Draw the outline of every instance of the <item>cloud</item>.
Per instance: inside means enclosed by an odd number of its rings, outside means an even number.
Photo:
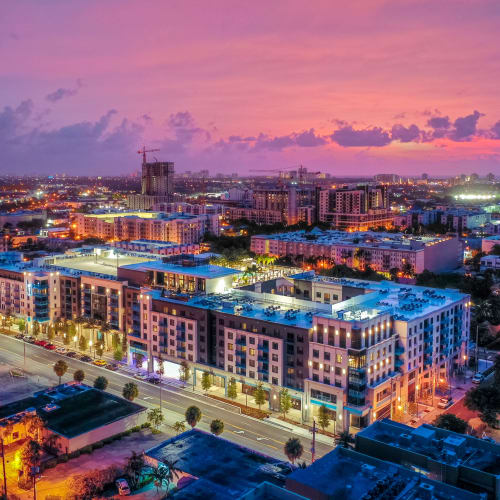
[[[418,142],[420,138],[420,130],[417,125],[413,124],[408,127],[406,127],[400,124],[396,124],[392,127],[391,134],[392,141],[397,140],[404,143],[413,142]]]
[[[330,136],[332,140],[341,146],[346,147],[382,147],[388,145],[391,141],[391,139],[388,132],[379,127],[375,127],[358,130],[353,129],[353,127],[349,125],[341,128],[337,130]]]
[[[80,89],[83,85],[82,79],[77,79],[76,84],[76,88],[72,89],[60,88],[51,93],[46,96],[46,100],[53,103],[57,102],[63,99],[71,97],[77,95]]]
[[[316,147],[324,145],[327,143],[326,139],[315,134],[315,130],[312,128],[307,131],[305,131],[295,136],[295,142],[298,146],[305,147]]]
[[[497,121],[491,128],[492,137],[495,139],[500,139],[500,121]]]
[[[454,129],[451,135],[451,139],[458,141],[467,140],[476,134],[477,124],[480,117],[484,115],[476,110],[471,114],[464,117],[457,118],[454,123]]]
[[[443,117],[437,116],[430,118],[427,122],[428,126],[434,129],[448,129],[451,125],[450,120],[448,116]]]

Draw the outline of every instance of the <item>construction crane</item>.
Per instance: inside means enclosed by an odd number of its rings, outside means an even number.
[[[147,163],[146,162],[146,153],[149,152],[156,152],[161,150],[159,149],[147,149],[145,148],[147,147],[143,146],[142,150],[138,150],[138,154],[142,154],[143,156],[143,164]]]

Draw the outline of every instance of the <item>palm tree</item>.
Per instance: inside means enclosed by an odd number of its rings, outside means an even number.
[[[147,414],[147,418],[148,422],[152,425],[154,433],[155,432],[159,432],[159,428],[164,421],[165,419],[163,414],[160,408],[153,408],[149,410]]]
[[[67,372],[68,368],[68,364],[63,360],[58,360],[54,365],[53,369],[55,373],[59,378],[59,384],[61,384],[61,377]]]
[[[46,423],[36,414],[27,414],[23,416],[22,421],[24,425],[26,434],[30,436],[40,444],[42,440],[43,429]]]
[[[170,484],[174,481],[174,477],[178,478],[181,471],[176,467],[177,461],[172,461],[168,459],[163,459],[163,463],[167,469],[166,481],[167,485],[167,497],[169,494]]]
[[[108,385],[108,381],[106,377],[102,376],[99,376],[95,379],[94,384],[94,388],[96,388],[103,391],[106,390],[106,389]]]
[[[211,423],[210,425],[210,429],[213,434],[217,436],[218,436],[223,433],[224,428],[224,424],[222,420],[218,419],[214,419]]]
[[[336,439],[335,441],[337,446],[341,446],[345,448],[350,448],[353,438],[351,434],[350,434],[348,430],[343,430]]]
[[[159,465],[157,468],[153,468],[151,474],[155,486],[157,490],[157,493],[159,493],[159,489],[162,488],[164,482],[167,481],[167,477],[168,473],[167,469],[163,466]]]
[[[196,426],[201,419],[202,415],[201,410],[196,406],[191,406],[189,407],[188,407],[185,413],[185,419],[188,424],[193,428]]]
[[[138,454],[134,451],[132,451],[132,455],[128,458],[126,463],[124,472],[129,476],[132,488],[135,489],[138,483],[142,472],[145,467],[144,453]]]
[[[295,460],[299,459],[302,455],[304,450],[303,446],[298,438],[289,438],[287,442],[285,443],[284,448],[284,452],[292,464],[294,464]]]
[[[24,477],[28,477],[31,473],[31,469],[39,463],[40,457],[41,446],[38,442],[33,440],[28,440],[25,444],[21,452],[21,461],[24,473],[25,471]]]
[[[130,401],[133,401],[138,395],[138,388],[136,384],[132,382],[128,382],[130,383],[126,383],[123,389],[122,393],[124,398]]]
[[[77,382],[81,383],[84,379],[85,378],[85,374],[84,371],[79,369],[74,372],[73,379]]]
[[[183,421],[176,421],[173,426],[173,428],[177,434],[184,432],[185,432],[186,428],[185,422]]]
[[[104,348],[107,349],[107,344],[108,346],[107,339],[107,334],[113,330],[113,326],[109,323],[105,322],[100,322],[99,326],[99,330],[103,333],[104,343]]]
[[[12,435],[13,428],[13,424],[8,421],[4,426],[0,426],[0,441],[2,458],[3,472],[3,478],[4,492],[5,498],[8,498],[7,491],[7,479],[5,461],[5,456],[4,443],[6,439]]]

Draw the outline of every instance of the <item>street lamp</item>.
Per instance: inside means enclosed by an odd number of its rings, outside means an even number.
[[[92,353],[92,347],[93,343],[92,340],[89,340],[89,352]],[[95,351],[94,352],[95,354]]]

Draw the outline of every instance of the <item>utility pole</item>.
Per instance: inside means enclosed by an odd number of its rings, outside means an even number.
[[[479,326],[476,322],[476,336],[475,355],[475,375],[478,371],[478,367],[479,361],[478,354],[479,356],[478,339]]]
[[[3,474],[4,492],[5,498],[8,498],[7,491],[7,479],[5,461],[4,439],[3,436],[0,437],[1,441],[3,470]]]
[[[313,464],[315,460],[315,453],[316,427],[316,423],[314,418],[313,420],[312,435],[313,435],[312,439],[311,452],[312,457],[311,460]]]

